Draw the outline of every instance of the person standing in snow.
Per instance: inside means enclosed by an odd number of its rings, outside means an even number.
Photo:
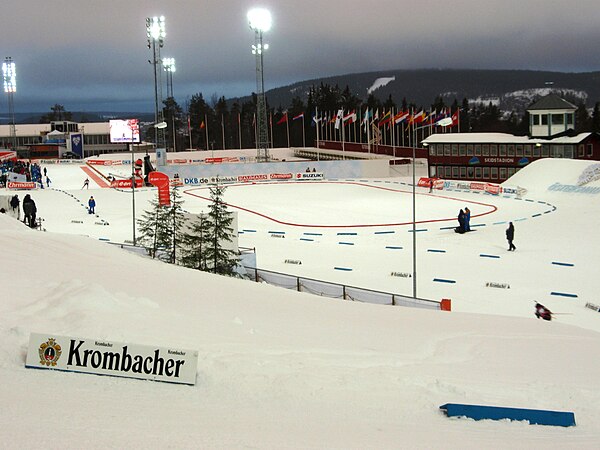
[[[458,218],[459,225],[456,229],[455,227],[455,232],[462,234],[464,233],[465,217],[464,211],[461,209],[459,213]]]
[[[96,204],[95,200],[93,196],[91,196],[88,202],[89,210],[89,214],[95,214],[95,208]]]
[[[89,189],[89,178],[86,178],[83,185],[81,189],[85,188]]]
[[[23,203],[23,208],[25,217],[24,221],[30,228],[35,228],[36,224],[36,217],[37,209],[35,203],[28,193],[24,198]]]
[[[512,251],[516,250],[516,248],[513,243],[514,235],[514,226],[512,222],[511,223],[510,221],[509,226],[506,230],[506,237],[508,241],[509,245],[508,251]]]
[[[470,209],[467,207],[466,206],[464,211],[465,215],[464,226],[464,231],[467,232],[471,231],[470,228],[470,218],[471,214],[470,213]]]
[[[19,204],[20,206],[20,201],[17,194],[16,194],[11,198],[10,203],[10,205],[13,211],[13,213],[16,213],[16,217],[18,221],[20,216]]]

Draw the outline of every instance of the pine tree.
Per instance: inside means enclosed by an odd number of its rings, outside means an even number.
[[[215,273],[226,275],[233,275],[238,258],[234,252],[223,247],[223,242],[232,242],[232,237],[233,231],[231,227],[233,220],[233,214],[227,209],[227,205],[223,202],[223,198],[225,187],[218,184],[210,188],[211,203],[207,217],[209,232],[209,241],[206,250],[206,259],[211,271]]]
[[[180,264],[186,267],[198,270],[207,271],[207,263],[206,256],[209,243],[210,229],[210,224],[205,214],[199,214],[195,220],[190,223],[188,232],[184,233],[182,237]]]
[[[184,224],[184,219],[181,196],[176,186],[170,192],[170,206],[160,206],[158,198],[158,191],[156,198],[150,201],[151,209],[144,211],[142,218],[138,220],[138,229],[140,232],[140,237],[138,241],[152,258],[158,258],[164,261],[172,263],[176,262],[177,249],[180,247],[182,238],[182,231]]]

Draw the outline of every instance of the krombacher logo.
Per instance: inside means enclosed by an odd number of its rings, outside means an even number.
[[[68,355],[67,365],[83,368],[91,367],[95,369],[111,370],[121,372],[130,372],[140,374],[163,376],[178,378],[180,374],[181,367],[185,364],[185,360],[169,358],[166,359],[160,356],[160,351],[156,349],[153,356],[131,355],[128,351],[128,346],[123,346],[120,352],[102,351],[90,349],[80,350],[85,340],[79,340],[71,339]],[[168,350],[169,354],[172,354],[185,356],[185,352],[175,351]]]

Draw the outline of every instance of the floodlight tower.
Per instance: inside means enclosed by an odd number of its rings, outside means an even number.
[[[16,91],[16,77],[15,64],[11,57],[6,57],[2,65],[4,91],[8,97],[8,102],[10,121],[10,132],[13,148],[16,149],[16,128],[15,124],[14,101],[13,95]]]
[[[263,44],[263,32],[267,32],[271,27],[272,22],[269,10],[257,8],[249,11],[247,15],[250,27],[255,33],[255,43],[252,47],[252,52],[256,57],[257,106],[257,162],[268,162],[270,158],[268,146],[269,146],[266,104],[264,88],[263,55],[264,51],[268,49],[268,44]]]
[[[162,112],[159,108],[159,104],[162,103],[162,89],[159,95],[159,70],[157,66],[161,63],[160,54],[160,50],[164,44],[164,39],[166,35],[165,28],[165,20],[164,16],[156,17],[146,18],[147,40],[148,48],[152,50],[152,59],[148,62],[153,65],[154,73],[154,86],[155,108],[155,123],[159,123],[163,120],[162,116]],[[155,142],[157,147],[159,146],[164,147],[164,133],[156,128]]]
[[[167,97],[172,99],[174,103],[173,82],[173,73],[176,71],[175,60],[174,58],[162,58],[162,64],[164,69],[166,73],[167,81]],[[175,114],[175,109],[174,106],[170,112],[171,118],[173,149],[174,152],[177,151],[176,146]]]
[[[167,75],[167,96],[172,98],[174,97],[173,90],[173,73],[176,71],[175,60],[174,58],[163,58],[162,61],[163,68]]]

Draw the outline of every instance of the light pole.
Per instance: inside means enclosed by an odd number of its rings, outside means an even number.
[[[173,91],[173,73],[176,71],[175,60],[174,58],[163,58],[162,63],[167,76],[167,95],[171,100],[171,115],[172,129],[173,151],[176,152],[176,141],[175,118],[175,103]]]
[[[250,27],[255,33],[255,43],[252,47],[252,52],[256,57],[257,106],[257,162],[267,162],[270,160],[269,149],[267,115],[264,88],[263,52],[268,49],[268,44],[263,44],[263,32],[267,32],[271,28],[272,20],[269,10],[257,8],[249,11],[247,15]]]
[[[424,125],[426,126],[417,127],[413,126],[412,153],[412,215],[413,261],[413,298],[417,299],[417,257],[416,220],[416,176],[415,172],[416,166],[415,167],[417,139],[417,130],[429,127],[431,125]],[[434,125],[444,127],[454,124],[451,118],[443,118],[435,123]]]
[[[139,123],[139,119],[131,119],[129,122],[129,126],[131,130],[131,172],[132,194],[132,224],[133,230],[132,234],[133,238],[133,246],[136,246],[136,227],[135,204],[135,161],[134,146],[134,142],[139,142],[140,136]],[[137,132],[137,140],[136,137],[136,130]]]
[[[152,59],[148,62],[153,65],[154,75],[154,84],[155,118],[154,122],[157,123],[162,120],[162,114],[159,110],[159,105],[162,95],[159,96],[158,70],[157,66],[161,63],[160,56],[160,48],[162,48],[164,44],[164,39],[166,35],[165,28],[165,20],[164,16],[156,17],[146,18],[146,23],[148,48],[152,50]],[[164,144],[164,140],[161,132],[161,136],[155,135],[155,143],[157,147],[161,144]]]
[[[13,96],[16,91],[16,77],[15,64],[11,57],[6,57],[2,65],[3,77],[3,83],[4,91],[8,97],[8,102],[10,121],[10,132],[13,148],[13,150],[16,150],[16,131],[14,107],[14,100]]]

